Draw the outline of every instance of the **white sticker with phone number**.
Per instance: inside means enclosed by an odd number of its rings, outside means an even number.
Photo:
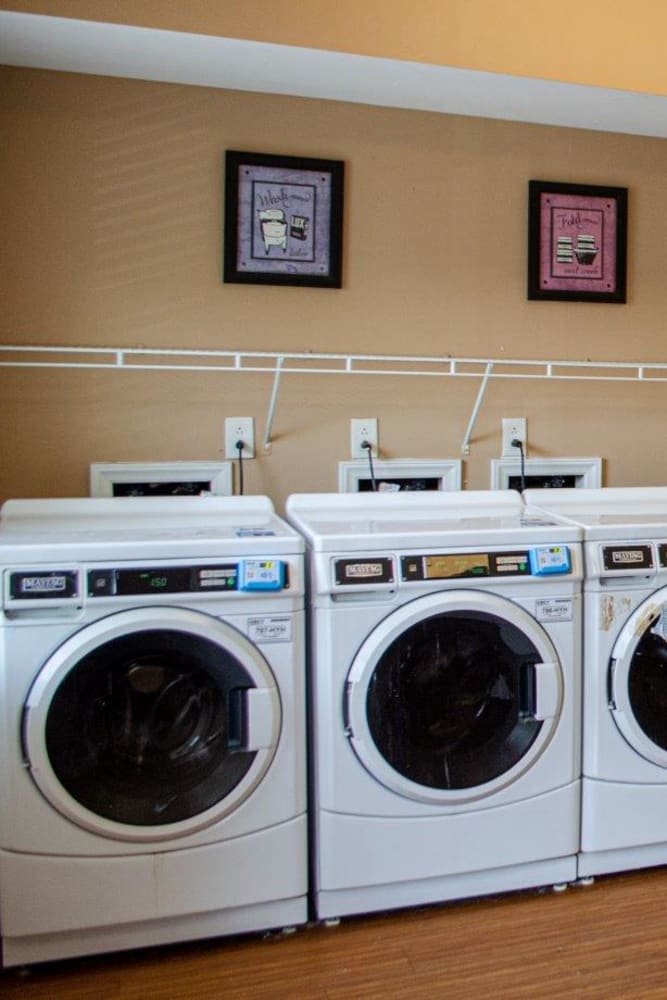
[[[292,638],[292,623],[290,617],[278,617],[266,616],[264,617],[256,617],[248,619],[248,634],[251,639],[256,642],[289,642]]]
[[[544,622],[571,621],[573,617],[573,602],[571,598],[563,599],[540,599],[536,600],[536,617],[538,621]]]

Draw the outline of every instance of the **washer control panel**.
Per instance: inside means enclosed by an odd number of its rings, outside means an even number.
[[[259,560],[252,559],[213,565],[195,566],[168,566],[125,568],[102,568],[87,571],[87,592],[89,597],[110,596],[129,596],[162,593],[176,594],[236,591],[277,591],[286,588],[286,564],[278,560]]]
[[[395,564],[399,566],[398,577],[401,583],[432,582],[460,579],[563,576],[572,573],[572,560],[570,548],[566,545],[544,545],[528,549],[485,552],[450,552],[409,554],[398,556],[384,555],[332,558],[334,590],[339,591],[367,588],[375,590],[394,587],[397,579]]]
[[[244,559],[235,561],[196,565],[103,566],[95,567],[43,567],[7,569],[5,573],[3,603],[7,609],[40,605],[51,606],[57,604],[80,604],[84,596],[90,599],[110,597],[152,596],[164,594],[196,594],[234,592],[272,592],[281,591],[289,587],[288,565],[280,560],[266,559]]]
[[[421,581],[489,577],[546,576],[567,574],[571,572],[571,557],[569,547],[564,545],[551,545],[516,551],[471,553],[452,553],[429,555],[404,556],[401,560],[401,573],[403,581]]]

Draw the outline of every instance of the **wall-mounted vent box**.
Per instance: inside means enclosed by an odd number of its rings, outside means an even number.
[[[379,491],[392,491],[457,490],[461,488],[462,476],[462,464],[460,460],[400,459],[383,460],[373,459],[373,470],[376,486]],[[373,490],[373,481],[369,462],[366,458],[339,462],[339,473],[338,492],[368,492]]]
[[[491,489],[554,488],[599,488],[602,484],[602,458],[527,458],[524,463],[523,478],[520,458],[503,458],[491,460]]]
[[[155,496],[193,496],[207,494],[224,496],[232,495],[232,462],[213,463],[194,461],[190,462],[130,463],[93,463],[90,467],[90,493],[92,497]]]

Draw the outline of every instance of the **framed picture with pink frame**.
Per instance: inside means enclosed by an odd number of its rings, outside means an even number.
[[[627,188],[530,180],[529,185],[528,271],[528,299],[626,303],[627,229]]]

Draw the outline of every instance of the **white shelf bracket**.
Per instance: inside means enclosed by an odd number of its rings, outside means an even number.
[[[462,444],[461,451],[464,456],[470,455],[470,440],[484,397],[489,379],[493,370],[493,363],[489,362],[486,365],[484,374],[482,378],[475,402]]]
[[[276,407],[282,372],[282,368],[284,360],[284,356],[278,356],[276,360],[276,365],[271,395],[268,408],[263,446],[265,451],[271,451],[271,439]]]

